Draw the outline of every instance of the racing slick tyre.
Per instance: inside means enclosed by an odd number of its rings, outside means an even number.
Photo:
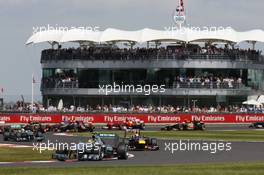
[[[80,153],[77,153],[77,160],[79,161],[83,161],[82,157],[84,156]]]
[[[205,129],[205,125],[202,125],[201,128],[202,131],[206,130]]]
[[[6,141],[8,141],[8,137],[6,137],[4,136],[3,140]]]
[[[170,127],[171,126],[166,126],[162,128],[161,127],[161,131],[169,131]]]
[[[121,143],[118,147],[117,150],[118,159],[120,159],[124,160],[128,159],[128,157],[127,146],[125,144]]]
[[[73,160],[71,159],[77,159],[77,155],[75,151],[69,151],[69,157],[68,155],[69,159]]]
[[[61,156],[57,157],[58,162],[59,161],[62,161],[63,162],[67,160],[66,156]]]
[[[56,157],[53,153],[51,157],[52,160],[56,159]]]
[[[70,158],[68,157],[69,155],[69,151],[65,149],[66,150],[56,150],[55,155],[56,153],[56,157],[54,154],[51,156],[59,161],[65,161]]]
[[[89,132],[93,133],[95,129],[95,127],[91,127],[93,128],[90,128]]]
[[[166,129],[168,131],[172,131],[173,130],[172,126],[167,126]]]
[[[181,131],[185,130],[184,129],[184,126],[181,124],[179,124],[178,130]]]
[[[126,138],[124,139],[122,144],[129,145],[129,140],[130,139]]]
[[[34,140],[34,136],[33,135],[29,135],[31,136],[28,136],[28,140],[27,141],[29,142]]]
[[[99,156],[99,160],[103,160],[104,156],[104,152],[105,151],[101,150]]]
[[[145,125],[143,124],[141,124],[140,127],[141,130],[145,130]]]

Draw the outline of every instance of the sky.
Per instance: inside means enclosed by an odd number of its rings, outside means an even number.
[[[0,49],[1,53],[0,57],[1,61],[0,68],[0,88],[4,88],[4,92],[0,97],[4,95],[5,101],[16,101],[22,94],[28,102],[31,97],[31,83],[33,74],[38,83],[41,79],[41,73],[40,56],[41,50],[51,47],[46,43],[29,46],[24,45],[33,32],[33,27],[48,26],[46,25],[57,26],[80,27],[89,26],[93,27],[98,26],[101,31],[109,27],[127,30],[138,30],[147,27],[161,30],[165,27],[169,27],[173,25],[172,13],[177,4],[177,0],[83,0],[0,0]],[[219,26],[228,27],[230,26],[239,31],[255,29],[264,29],[263,10],[264,4],[264,0],[189,0],[185,0],[186,11],[187,15],[187,23],[191,26],[201,27],[206,26]],[[39,84],[34,86],[35,96],[37,100],[41,100],[41,94]],[[257,49],[263,49],[263,44],[257,44]]]

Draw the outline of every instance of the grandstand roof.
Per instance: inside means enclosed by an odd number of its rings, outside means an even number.
[[[215,42],[220,41],[232,42],[237,43],[245,41],[264,42],[264,30],[254,30],[242,32],[238,32],[232,29],[227,29],[215,31],[204,30],[202,31],[197,30],[193,30],[186,28],[179,30],[155,30],[147,28],[141,30],[133,31],[118,30],[118,29],[109,28],[103,31],[95,31],[78,29],[74,29],[66,31],[54,30],[43,31],[35,33],[27,40],[26,44],[34,44],[44,42],[55,42],[59,43],[72,42],[84,42],[82,41],[101,43],[101,42],[122,41],[128,41],[141,43],[151,41],[174,41],[191,42],[202,41],[200,42],[209,41]]]

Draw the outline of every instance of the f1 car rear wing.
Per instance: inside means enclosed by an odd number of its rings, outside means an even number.
[[[97,135],[99,136],[99,137],[103,139],[104,138],[114,138],[119,136],[116,134],[114,134],[110,133],[112,134],[105,133],[101,133]]]
[[[10,128],[13,129],[21,129],[23,127],[20,125],[11,125]]]
[[[109,145],[116,148],[120,142],[120,138],[117,134],[111,133],[112,134],[106,133],[103,133],[95,135],[100,138],[106,145]]]

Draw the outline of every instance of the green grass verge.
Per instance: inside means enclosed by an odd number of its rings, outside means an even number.
[[[176,132],[178,131],[172,132],[166,132],[168,131],[162,132],[144,132],[145,135],[151,137],[165,138],[180,139],[184,139],[197,140],[195,139],[204,140],[214,140],[233,141],[264,141],[264,131],[248,130],[247,131],[243,130],[244,131],[196,131]]]
[[[52,152],[50,151],[43,151],[41,154],[35,150],[33,152],[32,148],[0,148],[0,162],[14,162],[31,161],[35,161],[50,160],[51,158]],[[0,173],[1,175],[1,171]]]
[[[258,163],[237,163],[231,164],[233,163],[219,164],[189,164],[181,165],[159,166],[126,166],[106,167],[102,166],[98,167],[75,167],[51,168],[53,167],[45,168],[41,168],[37,167],[33,168],[29,168],[25,167],[21,168],[16,167],[8,168],[0,168],[0,174],[9,175],[70,175],[106,175],[104,174],[111,175],[124,175],[122,174],[129,175],[141,174],[156,175],[188,175],[260,175],[264,174],[264,162]]]
[[[141,132],[144,136],[160,138],[167,139],[180,139],[201,140],[213,140],[234,141],[264,141],[264,130],[243,130],[239,131],[143,131]],[[102,133],[116,133],[123,137],[124,133],[125,132],[119,131],[108,131]],[[75,135],[86,136],[91,136],[91,133],[74,133]]]

